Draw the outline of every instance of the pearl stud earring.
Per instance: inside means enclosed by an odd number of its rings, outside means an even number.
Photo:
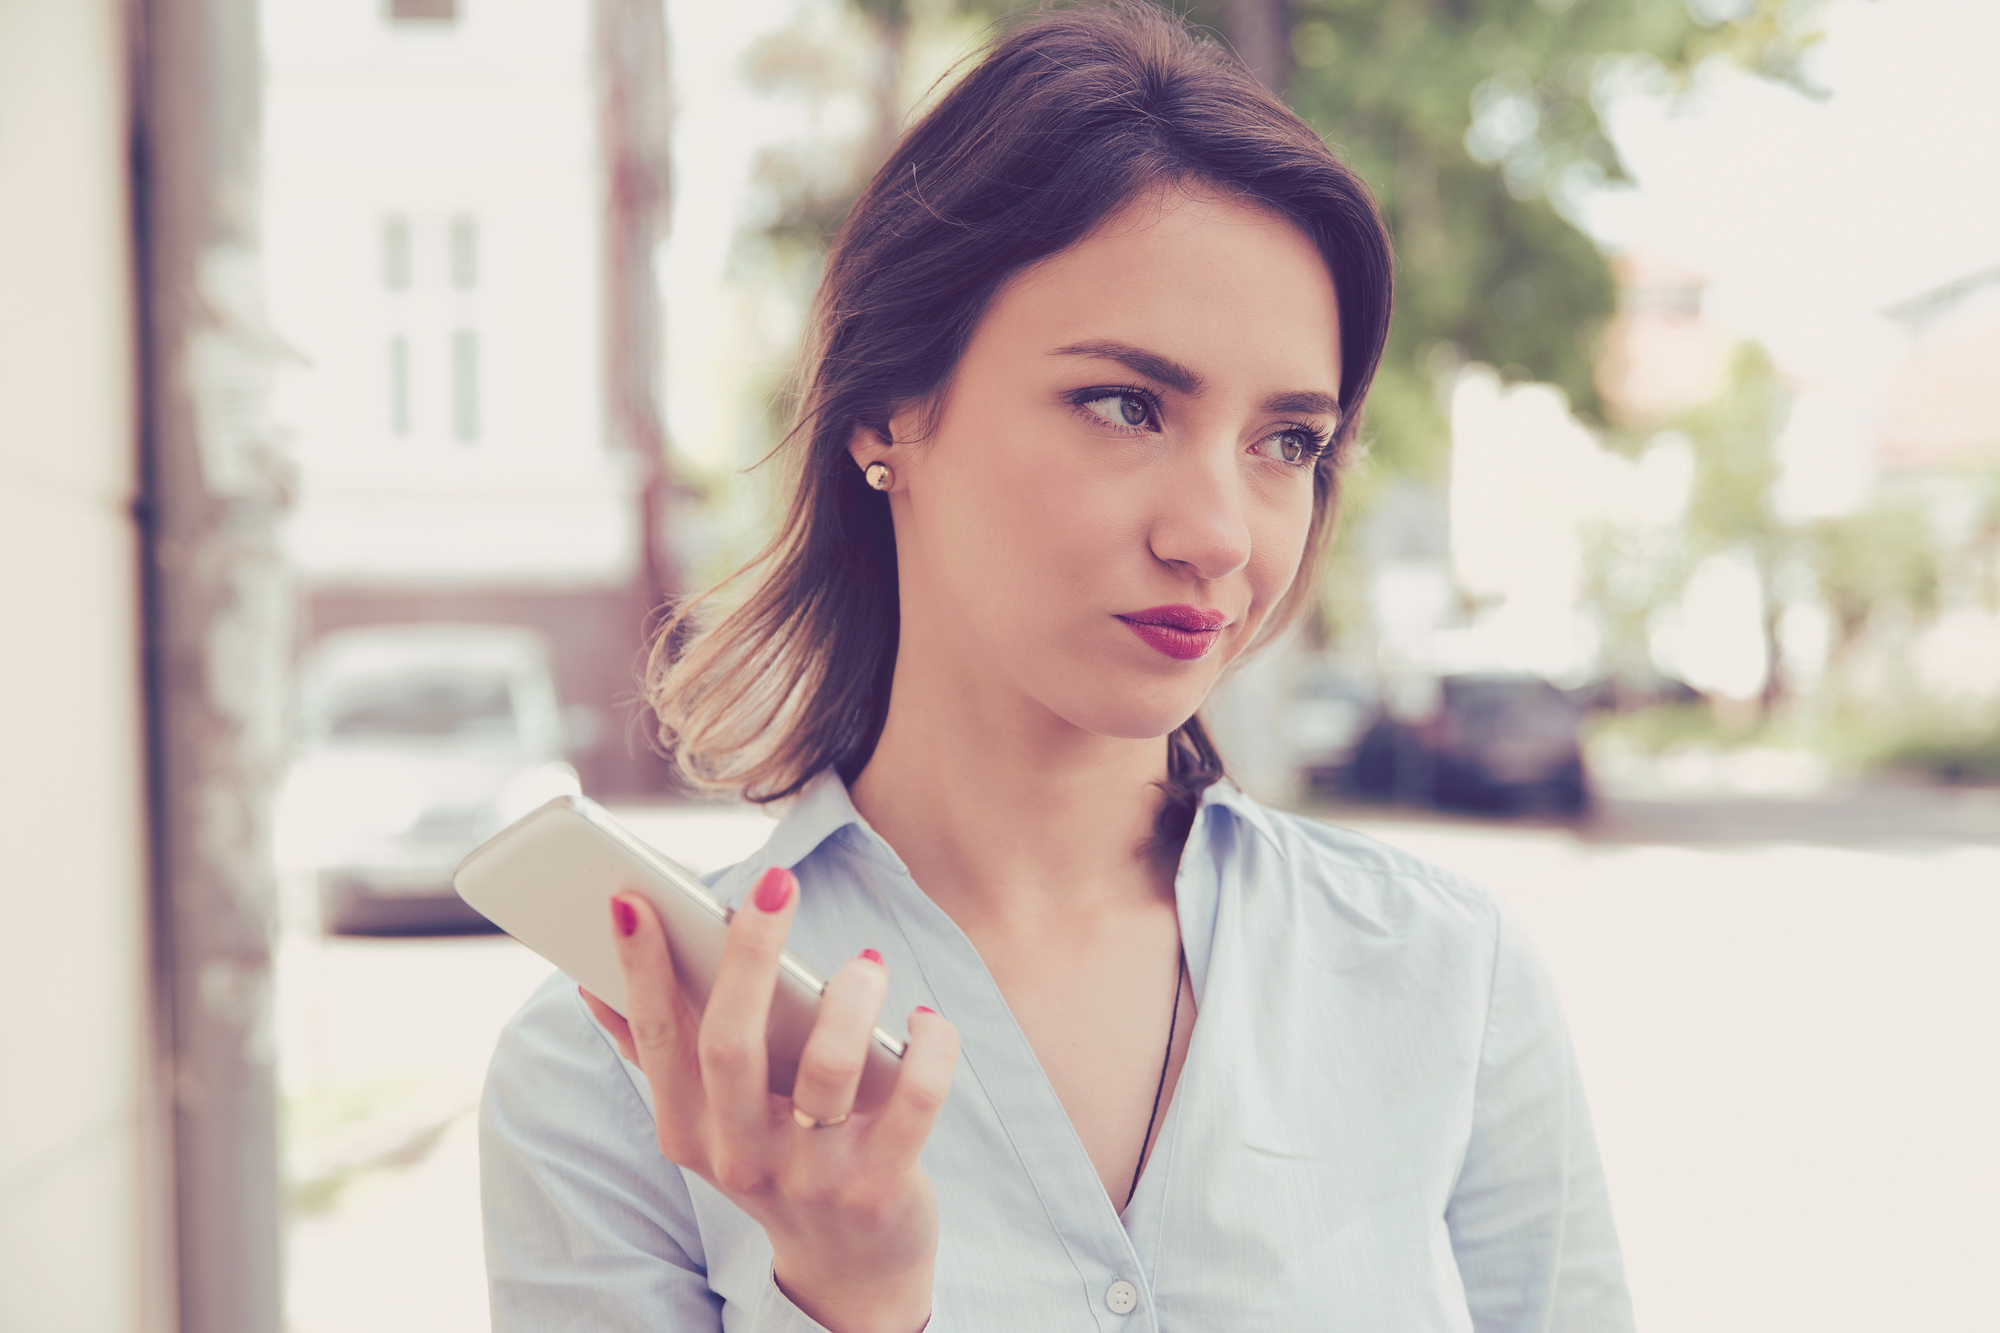
[[[880,461],[869,463],[864,470],[864,478],[869,486],[879,491],[886,491],[893,485],[893,474],[888,465]]]

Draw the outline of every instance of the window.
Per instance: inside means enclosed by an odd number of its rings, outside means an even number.
[[[475,219],[460,216],[452,219],[449,228],[450,275],[453,287],[460,290],[472,290],[478,283],[478,233]]]
[[[1703,287],[1699,284],[1631,286],[1621,293],[1621,306],[1628,312],[1672,317],[1695,318],[1701,315],[1703,300]]]
[[[458,0],[388,0],[387,6],[388,16],[392,22],[429,21],[453,22],[458,18]]]
[[[401,334],[392,336],[389,346],[389,414],[391,431],[398,436],[408,435],[411,430],[409,340]]]
[[[453,433],[456,439],[469,442],[477,439],[479,434],[478,391],[478,335],[475,331],[460,329],[453,334],[451,342]]]
[[[408,217],[393,214],[384,221],[382,231],[382,280],[387,289],[401,291],[408,290],[412,282],[411,230]]]

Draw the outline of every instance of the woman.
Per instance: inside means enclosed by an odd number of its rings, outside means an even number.
[[[1036,17],[1006,36],[906,137],[853,209],[833,249],[820,295],[789,516],[735,608],[705,627],[671,626],[650,695],[682,769],[704,785],[792,803],[762,853],[713,880],[735,912],[725,970],[699,1019],[678,995],[659,923],[636,895],[610,905],[631,998],[624,1018],[558,977],[517,1016],[497,1050],[482,1114],[484,1197],[496,1329],[827,1330],[840,1333],[1087,1328],[1617,1329],[1629,1324],[1616,1239],[1566,1038],[1545,974],[1517,929],[1477,887],[1365,839],[1259,807],[1228,783],[1194,713],[1224,668],[1281,629],[1306,599],[1389,315],[1389,247],[1364,186],[1235,62],[1147,7],[1109,7]],[[767,1092],[763,1020],[781,945],[832,978],[790,1100]],[[879,1111],[852,1110],[861,1054],[877,1021],[910,1034],[895,1093]]]

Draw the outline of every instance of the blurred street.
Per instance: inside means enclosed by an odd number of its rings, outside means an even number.
[[[2000,1228],[2000,972],[1990,956],[2000,933],[2000,792],[1874,787],[1812,799],[1608,799],[1587,827],[1506,823],[1363,806],[1319,812],[1490,884],[1534,932],[1562,987],[1606,1163],[1641,1326],[1653,1333],[1921,1328],[1933,1333],[2000,1328],[2000,1286],[1989,1279]],[[486,1328],[472,1109],[494,1034],[548,969],[504,937],[321,941],[294,930],[281,959],[281,1013],[293,1212],[287,1288],[295,1333],[469,1333]],[[659,807],[619,812],[646,838],[702,868],[753,852],[770,827],[763,815],[727,807]]]

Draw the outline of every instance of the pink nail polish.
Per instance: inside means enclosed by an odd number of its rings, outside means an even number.
[[[935,1015],[936,1011],[927,1006],[918,1006],[915,1012]]]
[[[622,937],[630,937],[635,933],[637,926],[636,912],[630,903],[615,897],[612,901],[612,912],[616,931]]]
[[[872,948],[866,948],[858,955],[862,959],[879,965],[883,963],[883,959],[879,952]]]
[[[761,878],[754,895],[754,902],[758,909],[767,913],[774,913],[783,909],[790,899],[792,886],[792,875],[781,867],[771,867]]]

